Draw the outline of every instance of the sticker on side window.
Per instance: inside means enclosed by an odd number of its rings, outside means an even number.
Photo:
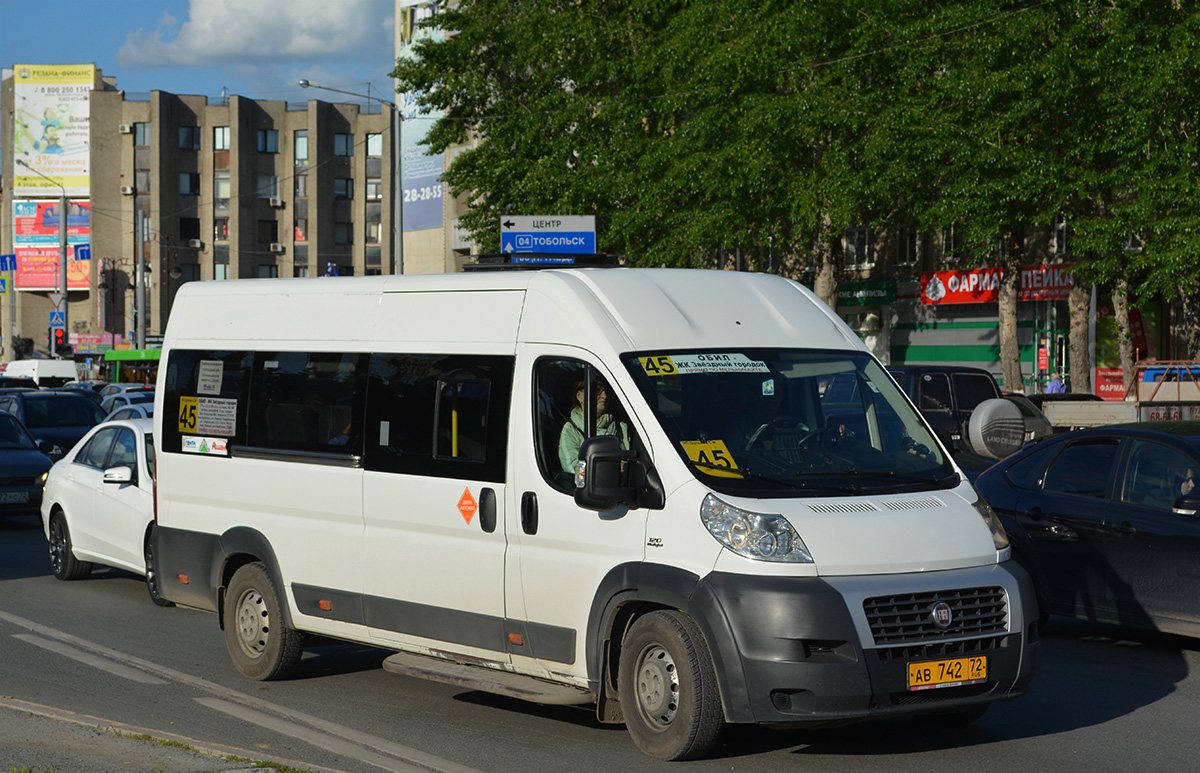
[[[236,417],[237,401],[233,399],[225,399],[205,397],[181,396],[179,400],[179,432],[183,434],[218,435],[232,438],[236,433]]]
[[[742,478],[741,474],[736,472],[738,467],[727,447],[722,440],[711,440],[707,441],[681,441],[681,445],[692,461],[700,465],[699,469],[706,474],[719,477]]]
[[[662,376],[678,374],[716,373],[757,373],[770,372],[765,362],[753,360],[741,353],[705,353],[664,356],[639,357],[639,362],[646,373],[651,376]]]

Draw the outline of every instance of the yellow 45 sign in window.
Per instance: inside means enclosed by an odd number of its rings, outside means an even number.
[[[732,455],[722,440],[711,440],[709,441],[682,441],[681,445],[692,461],[702,465],[699,469],[707,474],[718,477],[742,478],[741,474],[736,472],[737,465]]]

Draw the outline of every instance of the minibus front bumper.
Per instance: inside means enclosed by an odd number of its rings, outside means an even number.
[[[1036,671],[1040,650],[1036,604],[1028,575],[1014,562],[989,567],[898,575],[833,578],[794,578],[712,573],[698,582],[691,612],[707,631],[727,717],[730,722],[805,724],[861,719],[878,716],[966,710],[981,704],[1023,696]],[[945,603],[950,609],[948,627],[940,627],[933,608]],[[975,672],[930,678],[928,674],[969,665]]]

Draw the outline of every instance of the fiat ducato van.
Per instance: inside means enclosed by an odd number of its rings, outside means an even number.
[[[544,703],[594,705],[599,721],[625,724],[637,745],[654,758],[683,759],[705,755],[725,724],[807,725],[905,715],[969,722],[994,702],[1022,696],[1034,675],[1039,651],[1034,595],[998,521],[887,371],[842,321],[801,284],[776,276],[708,270],[553,268],[441,275],[196,282],[180,288],[166,332],[156,398],[157,516],[153,552],[166,599],[217,613],[234,666],[248,679],[281,679],[297,665],[307,633],[391,649],[383,668]]]

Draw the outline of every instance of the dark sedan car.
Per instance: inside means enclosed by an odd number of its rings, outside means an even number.
[[[1186,422],[1156,422],[1110,426],[1059,434],[1030,446],[995,465],[976,479],[976,486],[998,514],[1010,536],[1015,557],[1031,571],[1044,612],[1200,637],[1200,492],[1195,485],[1200,466],[1200,422]]]
[[[0,516],[36,514],[40,511],[43,488],[43,478],[52,465],[51,459],[39,449],[34,440],[16,418],[6,413],[0,413]]]
[[[54,444],[59,450],[51,454],[55,459],[67,451],[94,426],[102,421],[106,414],[94,399],[76,390],[41,390],[37,391],[17,391],[0,394],[0,410],[15,416],[36,440]]]

